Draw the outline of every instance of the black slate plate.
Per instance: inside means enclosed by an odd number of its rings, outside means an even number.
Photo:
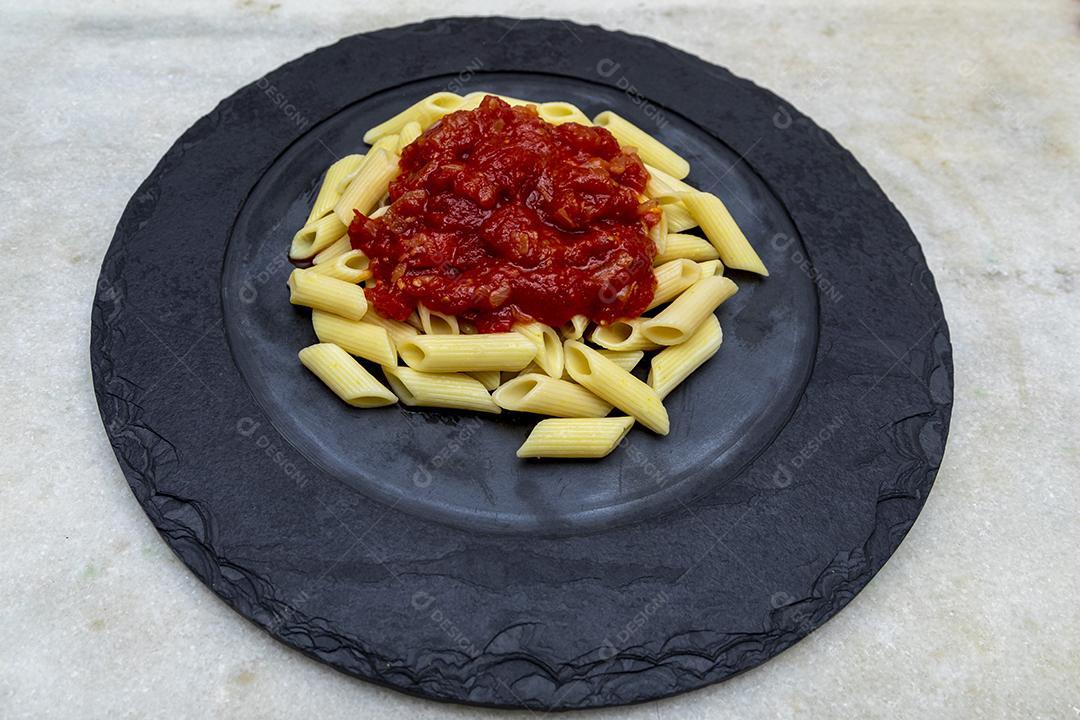
[[[802,638],[842,608],[888,559],[918,515],[942,457],[951,407],[952,369],[948,333],[931,275],[908,225],[852,156],[783,100],[726,71],[652,40],[560,22],[489,18],[440,20],[352,37],[288,64],[231,96],[182,136],[140,188],[124,213],[104,262],[93,312],[92,363],[100,410],[120,462],[139,501],[174,551],[226,602],[284,642],[343,671],[408,692],[473,704],[563,709],[636,702],[693,689],[755,666]],[[287,306],[285,247],[306,214],[321,171],[336,156],[360,150],[363,130],[427,93],[446,88],[570,100],[590,113],[611,107],[671,144],[692,162],[691,182],[723,196],[773,272],[767,281],[735,273],[741,291],[720,310],[726,339],[719,355],[668,398],[674,426],[668,439],[635,430],[616,454],[598,463],[519,462],[512,453],[528,432],[528,419],[405,410],[356,411],[341,405],[299,366],[294,353],[314,340],[305,312]]]

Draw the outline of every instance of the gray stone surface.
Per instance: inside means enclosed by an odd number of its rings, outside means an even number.
[[[562,16],[658,37],[777,91],[828,129],[859,158],[910,221],[936,275],[954,343],[956,398],[949,446],[934,491],[908,539],[874,582],[835,620],[767,665],[714,688],[648,705],[595,713],[595,717],[889,717],[910,715],[1072,717],[1080,713],[1080,521],[1079,368],[1076,229],[1080,226],[1080,6],[1067,1],[933,4],[917,2],[626,4],[603,0],[588,5],[559,0],[545,3],[459,3],[453,13]],[[404,718],[497,715],[417,700],[346,678],[277,644],[223,605],[166,550],[128,490],[97,418],[87,359],[90,304],[101,259],[126,200],[177,136],[220,99],[280,63],[346,35],[446,13],[450,9],[403,1],[392,9],[332,2],[52,3],[26,4],[5,0],[0,3],[0,251],[8,298],[0,308],[4,345],[0,366],[6,440],[0,448],[0,713],[0,717],[291,716]]]

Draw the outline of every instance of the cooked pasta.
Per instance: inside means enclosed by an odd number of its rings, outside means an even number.
[[[635,319],[616,321],[606,326],[596,326],[588,337],[591,342],[605,349],[615,351],[636,351],[657,349],[659,345],[645,337],[641,330],[642,325],[647,318],[633,318]]]
[[[653,308],[670,301],[699,279],[701,275],[701,268],[697,263],[686,259],[675,259],[653,269],[657,284],[653,299],[647,309]]]
[[[612,406],[587,390],[580,385],[560,379],[556,379],[545,374],[532,373],[519,376],[499,386],[492,395],[495,402],[503,409],[558,417],[604,417],[611,411]]]
[[[554,378],[558,378],[563,375],[564,363],[564,351],[562,341],[557,332],[551,327],[537,322],[516,326],[515,330],[524,335],[536,346],[536,354],[534,360],[545,373]]]
[[[698,223],[691,215],[684,204],[680,202],[667,202],[659,204],[665,218],[667,231],[669,234],[680,233],[698,226]]]
[[[583,315],[575,315],[568,322],[563,324],[560,328],[560,334],[564,340],[570,339],[575,340],[581,338],[589,324],[588,318]]]
[[[420,303],[415,310],[420,324],[418,328],[426,334],[433,335],[460,335],[460,327],[456,317],[432,310]]]
[[[290,302],[295,305],[299,305],[325,311],[354,320],[362,320],[367,310],[367,302],[363,289],[356,285],[324,275],[297,268],[289,275]]]
[[[470,335],[418,335],[400,344],[397,350],[402,360],[411,368],[425,372],[464,372],[494,370],[518,371],[529,364],[537,355],[536,345],[521,333],[510,332]]]
[[[379,200],[387,191],[389,182],[397,175],[398,167],[396,157],[381,149],[376,149],[369,154],[353,180],[342,194],[334,209],[334,213],[343,225],[351,224],[355,211],[366,215],[374,209]]]
[[[310,258],[326,248],[345,235],[347,228],[335,215],[331,214],[307,224],[294,235],[289,254],[290,258],[297,260],[304,260]]]
[[[705,235],[718,251],[719,257],[726,267],[750,271],[768,277],[768,271],[722,201],[713,194],[694,191],[680,194],[680,197],[695,220],[700,224]]]
[[[610,111],[604,111],[592,119],[595,124],[607,129],[621,145],[635,148],[638,154],[644,162],[678,179],[686,178],[690,170],[689,163],[684,159],[650,135],[623,118]]]
[[[658,254],[654,260],[654,264],[659,265],[677,259],[685,259],[699,262],[717,259],[719,255],[714,246],[707,241],[693,235],[678,233],[667,233],[665,251]]]
[[[611,453],[622,441],[634,423],[634,419],[630,417],[549,419],[537,424],[517,452],[519,458],[602,458]]]
[[[573,379],[597,396],[630,415],[647,427],[660,435],[667,435],[670,427],[668,414],[660,398],[652,388],[591,348],[578,341],[567,341],[565,348],[567,369]]]
[[[369,260],[363,253],[357,250],[350,250],[344,253],[335,256],[324,262],[315,264],[308,268],[308,272],[326,275],[349,283],[356,284],[370,277]]]
[[[459,108],[464,100],[461,96],[450,92],[438,92],[424,98],[391,118],[368,130],[363,137],[364,142],[370,144],[387,135],[398,133],[410,123],[415,121],[422,127],[426,127],[440,117]]]
[[[301,363],[319,378],[340,398],[351,406],[365,408],[378,407],[397,403],[397,397],[385,387],[343,349],[334,344],[320,343],[302,349],[298,355]]]
[[[383,371],[391,388],[401,402],[410,406],[416,406],[471,410],[481,412],[500,413],[501,409],[493,400],[481,382],[463,373],[430,373],[418,371],[408,367],[390,366],[383,366]]]
[[[652,386],[661,399],[665,398],[672,390],[718,351],[722,341],[722,333],[720,324],[715,315],[710,314],[692,335],[683,343],[671,346],[653,356],[647,383]]]
[[[308,217],[308,224],[330,213],[340,197],[339,183],[359,167],[365,156],[361,154],[352,154],[344,157],[332,164],[327,170],[325,176]]]
[[[350,320],[324,311],[314,310],[312,314],[312,322],[315,333],[321,343],[333,343],[350,354],[364,358],[381,365],[391,365],[396,363],[397,357],[393,344],[385,328],[365,321]]]
[[[717,307],[737,291],[735,283],[723,276],[712,276],[698,281],[678,297],[666,308],[656,316],[642,323],[641,332],[648,339],[660,345],[675,345],[685,341]]]

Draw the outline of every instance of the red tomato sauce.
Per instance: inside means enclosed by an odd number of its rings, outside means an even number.
[[[650,303],[656,287],[652,267],[656,249],[647,231],[661,219],[655,203],[639,201],[649,175],[635,153],[623,151],[608,130],[571,123],[553,125],[541,119],[533,106],[515,107],[489,95],[476,110],[451,112],[402,150],[399,175],[389,186],[390,207],[380,218],[367,218],[358,212],[349,229],[352,246],[368,255],[375,285],[365,291],[379,315],[403,321],[418,304],[471,322],[479,332],[507,331],[516,323],[536,320],[557,327],[580,313],[601,324],[641,315]]]

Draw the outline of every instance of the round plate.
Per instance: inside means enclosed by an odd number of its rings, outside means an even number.
[[[221,598],[279,639],[341,670],[414,694],[478,704],[564,709],[641,701],[696,688],[757,665],[812,631],[850,601],[894,551],[924,503],[944,448],[951,405],[952,371],[948,334],[931,275],[907,224],[855,160],[823,131],[779,98],[718,68],[652,40],[567,23],[490,18],[440,20],[348,38],[284,66],[230,97],[181,137],[131,200],[104,261],[93,317],[92,362],[100,409],[120,462],[140,502],[172,548]],[[692,163],[691,184],[721,195],[772,271],[768,279],[733,272],[741,291],[719,311],[726,339],[718,355],[668,397],[673,432],[664,439],[636,429],[610,457],[596,462],[520,461],[513,456],[534,419],[392,408],[362,411],[343,405],[298,364],[295,352],[314,341],[307,312],[288,305],[288,240],[306,217],[322,171],[335,157],[363,150],[362,131],[430,92],[484,89],[539,100],[570,100],[590,114],[611,108],[671,145]]]

